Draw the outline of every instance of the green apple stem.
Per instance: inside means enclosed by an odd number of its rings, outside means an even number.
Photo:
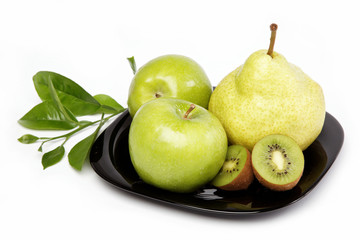
[[[267,54],[272,57],[275,41],[277,28],[278,28],[277,24],[274,23],[270,25],[271,35],[269,48]]]
[[[184,115],[183,119],[184,117],[184,119],[188,119],[188,116],[193,109],[195,109],[195,104],[191,104],[190,107]]]

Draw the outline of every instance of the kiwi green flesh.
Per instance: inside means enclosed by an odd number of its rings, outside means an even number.
[[[263,178],[263,180],[271,184],[280,185],[286,185],[298,181],[302,174],[304,167],[304,156],[299,146],[292,138],[282,135],[269,135],[260,140],[254,147],[252,153],[252,163],[254,171]]]
[[[221,169],[217,175],[213,180],[212,183],[214,186],[219,187],[226,185],[232,182],[241,172],[245,165],[248,156],[248,152],[247,149],[242,146],[238,145],[231,145],[233,146],[229,146],[227,152],[226,159]]]

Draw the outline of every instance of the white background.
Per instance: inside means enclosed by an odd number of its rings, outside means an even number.
[[[159,239],[216,239],[233,238],[292,239],[358,236],[357,223],[360,202],[358,180],[360,166],[359,149],[359,80],[360,53],[359,16],[356,1],[254,1],[86,1],[8,1],[0,0],[0,83],[1,122],[0,207],[0,239],[105,239],[146,238],[155,237]],[[126,58],[134,55],[139,66],[160,55],[174,53],[189,56],[202,65],[215,86],[225,75],[244,62],[252,52],[268,47],[270,34],[269,25],[275,21],[279,26],[275,50],[281,53],[291,62],[299,66],[322,86],[325,95],[327,111],[338,119],[345,131],[345,140],[343,148],[333,166],[315,189],[302,200],[290,206],[271,213],[235,218],[206,216],[154,203],[123,192],[111,186],[100,178],[87,163],[81,173],[72,169],[65,158],[58,164],[43,171],[41,164],[41,154],[37,151],[38,145],[21,145],[16,139],[27,132],[37,135],[54,135],[58,133],[29,131],[16,123],[31,107],[40,102],[32,83],[32,77],[37,71],[46,70],[58,72],[74,80],[92,94],[104,93],[113,97],[125,107],[132,74]],[[88,132],[67,143],[67,151]],[[49,150],[54,146],[49,145],[45,148]]]

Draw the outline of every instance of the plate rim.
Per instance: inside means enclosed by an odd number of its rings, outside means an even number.
[[[94,171],[104,180],[118,189],[140,197],[179,208],[193,211],[194,210],[202,213],[224,215],[243,215],[263,213],[280,209],[292,205],[305,197],[314,189],[327,173],[337,158],[342,148],[344,140],[344,129],[334,116],[327,112],[325,119],[330,118],[331,121],[335,121],[339,127],[338,129],[342,135],[339,143],[338,150],[333,158],[334,159],[327,159],[325,168],[313,184],[309,187],[297,198],[285,204],[265,208],[244,210],[244,209],[231,210],[227,209],[223,210],[204,208],[187,204],[171,201],[166,199],[145,194],[123,184],[116,182],[109,174],[105,174],[98,165],[99,162],[110,161],[114,171],[115,170],[121,177],[121,174],[117,171],[110,158],[108,159],[102,155],[99,159],[94,159],[94,150],[101,138],[105,138],[105,134],[113,134],[114,128],[115,130],[124,118],[124,123],[129,117],[131,122],[131,117],[127,109],[119,115],[97,138],[92,147],[89,156],[90,164]],[[101,144],[104,148],[105,144],[105,139],[103,144]],[[320,137],[321,133],[320,133],[317,139]]]

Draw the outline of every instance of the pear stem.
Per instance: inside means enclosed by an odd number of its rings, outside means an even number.
[[[277,24],[274,23],[270,25],[271,35],[269,48],[267,54],[272,57],[275,41],[277,28],[278,28]]]
[[[195,104],[191,104],[190,107],[184,115],[183,119],[184,117],[184,119],[188,119],[188,116],[193,109],[195,109]]]

